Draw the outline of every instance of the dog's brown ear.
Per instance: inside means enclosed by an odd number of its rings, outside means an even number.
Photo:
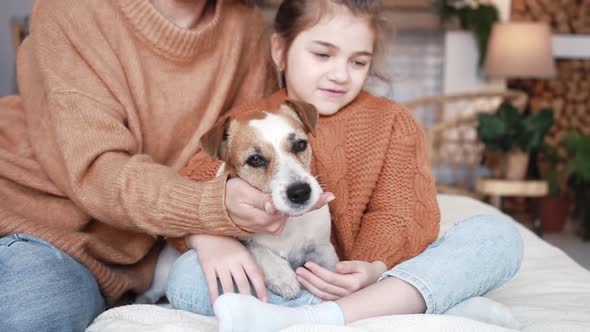
[[[315,127],[318,121],[319,115],[314,105],[304,102],[287,99],[284,102],[284,104],[294,111],[302,122],[305,128],[306,133],[310,133],[315,137]]]
[[[230,117],[225,117],[217,122],[215,126],[205,133],[200,139],[201,147],[213,158],[225,161],[227,152],[227,132],[229,128],[230,121]]]

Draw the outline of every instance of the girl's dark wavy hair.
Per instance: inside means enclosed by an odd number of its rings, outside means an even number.
[[[256,5],[260,2],[261,2],[260,0],[256,1],[258,0],[235,0],[237,1],[248,6],[252,6]]]
[[[334,4],[344,6],[350,10],[354,15],[365,16],[367,17],[375,34],[374,52],[370,74],[382,81],[389,83],[390,79],[385,67],[385,39],[387,32],[390,28],[386,21],[382,16],[382,8],[381,1],[377,0],[284,0],[279,7],[274,22],[274,30],[282,37],[286,44],[288,50],[291,44],[298,34],[304,30],[316,24],[326,15],[330,15]]]

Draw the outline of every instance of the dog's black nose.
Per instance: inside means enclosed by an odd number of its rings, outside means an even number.
[[[301,182],[290,185],[287,189],[287,198],[292,202],[296,204],[302,204],[306,202],[309,198],[311,194],[311,188],[309,184],[304,182]]]

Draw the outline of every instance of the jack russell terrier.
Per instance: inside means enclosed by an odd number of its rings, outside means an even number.
[[[308,132],[315,136],[314,128],[319,115],[311,104],[286,100],[278,109],[245,113],[229,117],[219,123],[205,134],[201,139],[201,144],[204,150],[213,157],[225,161],[217,172],[218,176],[227,171],[231,177],[239,177],[263,192],[270,193],[276,210],[289,216],[285,226],[280,234],[255,234],[249,237],[240,239],[249,250],[263,271],[267,287],[274,293],[286,299],[293,299],[297,297],[301,287],[296,278],[295,269],[309,260],[333,271],[338,260],[336,252],[330,241],[331,221],[328,205],[312,211],[323,191],[318,182],[310,173],[312,152],[307,139]],[[137,299],[136,303],[154,303],[164,295],[170,267],[180,254],[168,244],[159,257],[153,282],[151,288]]]

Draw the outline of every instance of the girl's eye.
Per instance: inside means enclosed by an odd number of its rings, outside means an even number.
[[[360,67],[365,67],[368,63],[364,61],[360,61],[356,60],[358,61],[353,61],[354,65]]]
[[[327,59],[331,56],[329,54],[325,53],[317,52],[313,52],[313,54],[318,58],[323,59]]]
[[[300,153],[306,150],[308,145],[307,141],[305,140],[300,140],[295,142],[294,143],[292,149],[294,153]]]
[[[266,161],[262,156],[258,155],[254,155],[249,158],[248,159],[246,162],[248,165],[255,168],[262,167],[266,166]]]

